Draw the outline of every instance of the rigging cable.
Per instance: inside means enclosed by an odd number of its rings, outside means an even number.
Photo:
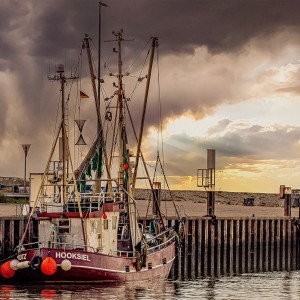
[[[105,69],[107,68],[110,74],[112,74],[111,70],[108,64],[108,60],[105,62],[102,56],[100,58],[102,61]],[[100,86],[103,99],[105,99],[107,96],[107,94],[103,85],[102,83]],[[93,59],[92,52],[91,53],[91,57],[94,70],[95,68],[96,70],[95,66],[95,63]],[[96,51],[98,51],[97,48],[92,39],[90,39],[93,46]],[[103,77],[103,81],[105,78],[109,78],[111,76],[106,76],[108,77]],[[98,78],[100,81],[101,79],[102,78]],[[95,76],[96,80],[97,78],[96,76]],[[99,94],[99,91],[98,92]]]
[[[146,47],[150,44],[151,40],[150,38],[145,44],[141,51],[139,53],[136,57],[136,58],[131,65],[130,65],[125,73],[126,75],[126,73],[130,73],[130,71],[133,67],[133,66],[137,61],[138,59],[144,51]],[[149,51],[148,49],[148,53],[149,55]],[[148,55],[147,56],[148,58]]]
[[[82,69],[82,49],[80,49],[79,53],[79,57],[75,69],[74,73],[76,74],[73,77],[71,72],[71,83],[67,97],[66,105],[68,108],[68,104],[70,100],[70,97],[71,91],[73,87],[74,81],[76,81],[77,87],[76,92],[77,90],[75,104],[74,117],[74,121],[76,116],[76,112],[77,104],[79,103],[78,107],[79,113],[79,120],[80,118],[80,97],[78,101],[78,77],[80,80],[80,88],[81,86],[81,82],[80,69]],[[75,122],[74,122],[73,126],[74,136],[74,145],[73,149],[74,153],[74,159],[76,160],[75,141]],[[80,151],[79,149],[78,152]]]
[[[61,99],[62,101],[61,94],[60,92],[59,95],[59,100],[58,102],[56,115],[55,122],[54,130],[53,134],[52,145],[53,148],[55,142],[55,138],[57,131],[58,119],[59,111],[61,104]]]
[[[111,57],[110,55],[109,57],[105,62],[104,60],[102,56],[101,55],[101,59],[103,63],[104,67],[104,68],[108,68],[109,72],[111,72],[110,67],[109,69],[109,65],[108,67],[107,64],[109,60]],[[98,51],[98,47],[96,47],[96,46],[91,38],[90,39],[92,44],[96,50],[97,51]]]
[[[143,64],[137,80],[135,85],[132,91],[129,95],[129,99],[132,99],[133,95],[135,92],[137,88],[137,86],[142,82],[140,81],[139,80],[139,79],[141,76],[143,70],[145,66],[145,65],[150,53],[150,48],[147,53],[146,57]]]
[[[78,83],[78,79],[76,82],[77,86],[76,93],[76,98],[74,116],[74,121],[76,118],[76,110],[78,105],[78,118],[80,121],[81,115],[81,100],[80,96],[81,84],[82,63],[82,47],[79,55],[80,67],[78,62],[78,69],[79,85]],[[78,149],[77,153],[77,157],[76,157],[76,153],[75,148],[76,150],[75,139],[76,141],[75,132],[75,121],[73,125],[74,127],[74,155],[75,157],[74,157],[77,162],[78,163],[74,165],[78,165],[81,160],[80,154],[81,156],[81,150],[82,150],[80,146],[76,149]]]
[[[157,139],[158,143],[157,148],[159,152],[159,138],[161,139],[161,143],[162,161],[163,159],[162,166],[163,171],[165,166],[164,153],[163,135],[162,116],[162,112],[161,95],[160,78],[159,59],[159,47],[156,52],[157,53],[156,57],[157,61],[157,70],[158,90],[158,136],[160,132],[160,138],[159,135]],[[165,200],[165,209],[167,215],[167,205]],[[165,190],[166,179],[164,182],[164,188]],[[159,157],[159,153],[158,151],[158,155]],[[166,193],[165,196],[166,198]]]

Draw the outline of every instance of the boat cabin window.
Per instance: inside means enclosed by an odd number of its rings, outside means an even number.
[[[108,228],[108,220],[106,220],[108,219],[104,220],[104,229],[107,230]]]
[[[63,219],[58,221],[58,233],[61,233],[59,234],[65,233],[69,234],[70,232],[70,220],[68,219]]]
[[[116,229],[117,225],[117,218],[118,217],[114,216],[112,218],[112,229]]]

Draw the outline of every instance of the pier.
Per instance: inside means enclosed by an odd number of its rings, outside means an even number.
[[[214,219],[202,217],[204,218],[189,218],[184,220],[184,237],[181,248],[178,252],[171,274],[172,279],[194,279],[197,277],[218,277],[224,275],[238,275],[244,273],[250,273],[274,271],[287,271],[299,269],[299,224],[298,220],[291,218],[216,218]],[[169,220],[170,225],[175,221]]]
[[[178,249],[176,258],[170,275],[171,279],[193,279],[199,277],[213,277],[238,275],[245,273],[250,273],[274,271],[287,271],[299,269],[300,265],[299,219],[292,217],[218,217],[214,218],[208,217],[187,217],[183,219],[184,235],[180,249]],[[2,259],[12,255],[26,226],[27,218],[22,216],[0,217],[0,254]],[[38,227],[33,222],[29,230],[28,241],[36,241]],[[167,220],[168,226],[174,226],[178,229],[179,221],[172,217]]]

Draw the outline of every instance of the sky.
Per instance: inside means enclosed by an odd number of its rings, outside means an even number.
[[[157,137],[163,137],[163,143],[159,147],[171,188],[201,190],[197,185],[197,169],[206,168],[206,149],[216,149],[216,189],[222,191],[261,192],[277,193],[281,184],[300,189],[300,83],[300,2],[285,0],[260,1],[253,0],[223,1],[179,0],[106,0],[107,7],[102,8],[102,25],[101,36],[103,41],[113,39],[112,30],[124,29],[124,38],[135,39],[124,46],[124,60],[133,61],[152,35],[159,38],[158,67],[153,68],[154,78],[151,83],[150,96],[147,115],[143,150],[150,165],[154,163],[157,151]],[[98,0],[0,0],[0,176],[24,176],[24,154],[21,144],[31,144],[27,160],[27,173],[42,172],[48,157],[57,120],[57,109],[59,102],[59,85],[48,81],[48,75],[53,74],[57,64],[64,63],[67,75],[76,69],[84,35],[88,33],[92,39],[92,48],[98,48]],[[89,147],[94,137],[89,129],[95,118],[93,103],[90,99],[81,105],[81,117],[90,118],[83,133]],[[76,84],[88,94],[92,95],[87,69],[82,69],[81,78]],[[135,120],[140,114],[143,91],[139,90],[131,103]],[[102,50],[103,60],[108,61],[112,54],[112,44],[103,43]],[[70,105],[79,105],[75,93],[70,99]],[[75,135],[75,127],[70,124],[70,135]],[[82,60],[85,65],[87,60],[82,54]],[[157,103],[161,105],[158,113]],[[158,133],[158,126],[163,130]],[[73,113],[70,107],[70,118]]]

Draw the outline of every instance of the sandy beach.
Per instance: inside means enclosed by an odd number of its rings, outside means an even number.
[[[254,193],[216,192],[216,196],[215,215],[218,217],[231,217],[235,218],[254,217],[261,217],[265,218],[270,217],[283,217],[283,200],[280,200],[277,194]],[[177,208],[180,213],[181,217],[193,218],[194,217],[201,217],[206,215],[206,193],[202,191],[172,191],[172,197]],[[152,207],[148,200],[144,200],[149,198],[149,192],[145,190],[139,190],[137,194],[137,204],[139,216],[143,217],[152,213]],[[24,205],[18,204],[0,204],[0,217],[16,216],[20,216],[22,213]],[[162,193],[161,209],[163,214],[172,217],[176,217],[175,209],[169,193]],[[254,197],[254,206],[247,206],[243,205],[244,199],[248,197]],[[299,217],[299,208],[292,208],[292,217]]]

